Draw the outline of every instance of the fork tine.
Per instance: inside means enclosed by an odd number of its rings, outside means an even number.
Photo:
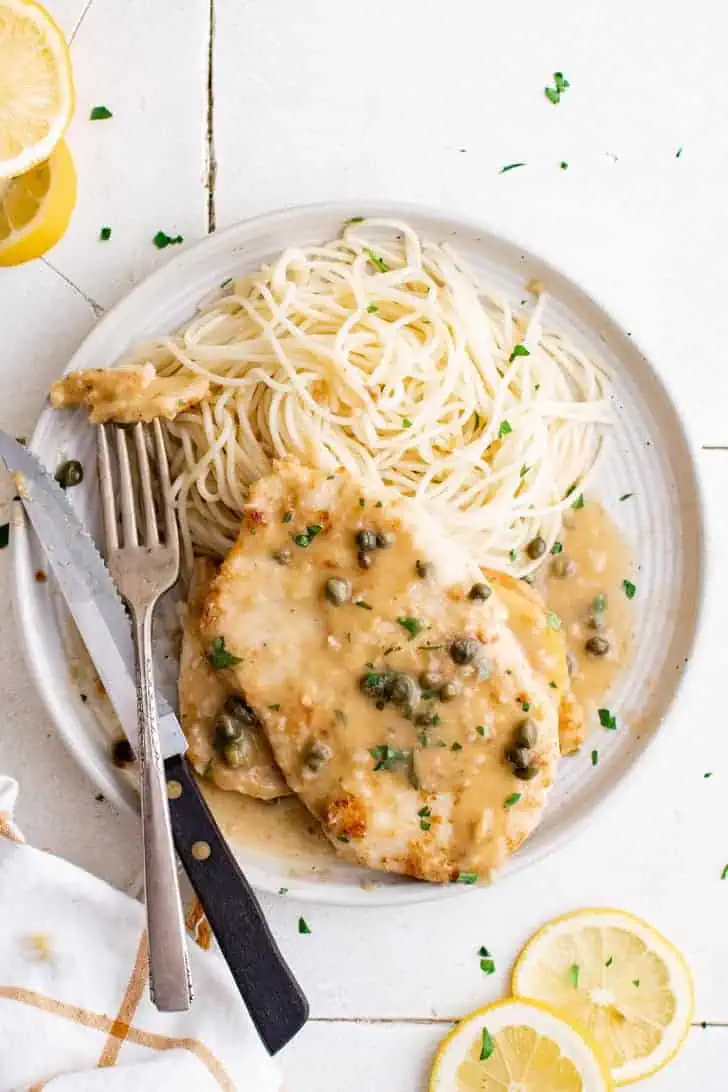
[[[153,495],[148,452],[146,442],[146,436],[143,424],[139,423],[134,426],[134,433],[141,488],[142,503],[144,514],[144,542],[146,546],[159,546],[159,536]]]
[[[97,451],[98,469],[102,506],[106,552],[118,549],[118,533],[113,479],[107,433],[105,425],[101,423],[97,430]]]
[[[164,507],[165,533],[165,539],[167,546],[178,547],[178,527],[171,490],[168,458],[161,425],[159,419],[155,418],[152,423],[154,435],[157,459],[157,469],[161,490],[161,496]]]
[[[122,529],[124,540],[123,547],[138,546],[138,536],[132,475],[125,429],[114,425],[119,471],[119,477],[122,523]]]

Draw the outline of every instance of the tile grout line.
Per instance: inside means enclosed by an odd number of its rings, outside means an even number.
[[[46,258],[41,256],[41,261],[57,276],[62,280],[90,306],[96,318],[101,317],[104,313],[104,307],[91,297],[86,294],[81,288],[72,281]]]
[[[416,1026],[431,1026],[454,1025],[460,1022],[461,1017],[324,1017],[309,1017],[308,1024],[343,1024],[373,1026],[411,1025]],[[712,1021],[693,1021],[690,1026],[704,1030],[711,1028],[728,1028],[728,1022]]]
[[[215,31],[215,0],[209,0],[208,50],[207,67],[207,107],[206,130],[206,156],[207,162],[206,179],[207,201],[207,229],[209,234],[213,233],[216,227],[215,189],[217,166],[214,133],[214,53]]]
[[[728,451],[728,445],[701,445],[701,450],[706,451]]]
[[[83,23],[94,0],[88,0],[84,8],[80,14],[69,36],[69,46],[73,43],[75,38]]]

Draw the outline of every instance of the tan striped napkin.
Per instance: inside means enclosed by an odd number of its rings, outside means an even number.
[[[149,1092],[168,1089],[173,1092],[278,1092],[281,1083],[278,1071],[261,1044],[218,952],[190,947],[196,998],[191,1013],[159,1014],[149,1001],[146,983],[147,959],[143,909],[138,903],[67,862],[27,846],[12,820],[18,785],[0,775],[0,1092],[29,1089],[33,1092]]]

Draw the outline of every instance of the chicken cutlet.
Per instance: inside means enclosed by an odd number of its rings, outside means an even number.
[[[507,623],[508,612],[498,593],[436,525],[410,503],[372,495],[344,470],[331,474],[306,469],[287,458],[251,489],[240,537],[213,581],[199,627],[207,655],[256,712],[286,781],[316,817],[341,856],[369,867],[440,882],[488,877],[538,824],[559,762],[558,695],[535,669]]]
[[[183,376],[159,377],[150,363],[146,366],[108,369],[92,369],[71,373],[51,385],[50,400],[55,409],[84,405],[89,409],[89,423],[99,424],[111,421],[126,424],[151,421],[156,418],[173,419],[176,415],[205,398],[211,388],[208,380],[200,376]]]

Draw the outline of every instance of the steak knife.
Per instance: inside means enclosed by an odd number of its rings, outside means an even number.
[[[198,787],[185,755],[186,741],[176,714],[158,693],[159,733],[169,791],[169,807],[175,846],[259,1035],[271,1055],[276,1053],[298,1032],[308,1018],[308,1003],[273,938],[256,897],[222,835]],[[66,493],[44,467],[36,455],[0,429],[0,456],[13,476],[17,494],[46,555],[46,559],[133,750],[137,743],[137,698],[134,655],[129,618],[103,560],[92,539],[75,512]]]

